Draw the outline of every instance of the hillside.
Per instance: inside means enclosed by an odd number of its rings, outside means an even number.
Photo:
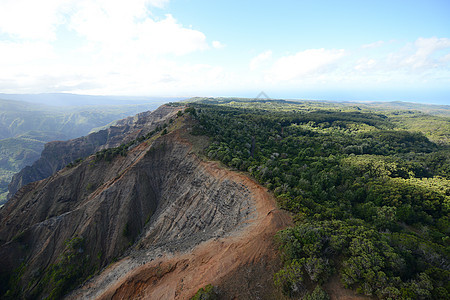
[[[111,150],[101,151],[65,168],[48,178],[25,186],[0,210],[0,258],[3,280],[2,292],[9,290],[3,297],[42,297],[59,298],[85,279],[125,254],[118,263],[104,271],[98,286],[78,293],[88,293],[84,297],[89,298],[116,290],[110,276],[151,276],[156,263],[179,280],[166,279],[156,284],[158,289],[176,286],[171,292],[183,299],[192,295],[210,279],[215,283],[232,280],[227,286],[232,294],[239,286],[232,276],[236,272],[242,275],[246,264],[255,264],[255,259],[264,258],[266,263],[255,267],[255,275],[262,270],[271,270],[251,283],[264,291],[271,288],[271,276],[278,261],[273,248],[272,235],[287,225],[288,219],[280,215],[271,196],[255,183],[244,176],[235,176],[232,172],[223,170],[215,164],[202,162],[195,154],[187,132],[192,128],[188,117],[174,116],[181,108],[165,109],[166,126],[158,126],[150,115],[141,126],[142,130],[137,138]],[[136,293],[156,293],[153,289],[132,289],[119,285],[116,291],[132,296]],[[187,255],[184,259],[176,258],[178,267],[174,267],[169,257],[179,253]],[[199,277],[195,274],[207,266],[202,272],[214,271],[207,277]],[[198,250],[204,253],[201,257],[211,261],[206,265],[197,257]],[[180,278],[187,280],[185,289],[178,287]],[[139,267],[147,263],[143,273]],[[222,268],[226,260],[230,266]],[[226,243],[229,247],[221,248]]]
[[[114,124],[107,128],[76,139],[65,141],[56,141],[47,143],[39,158],[30,166],[25,167],[21,171],[14,175],[8,187],[9,197],[13,196],[18,189],[28,183],[46,178],[70,163],[83,158],[103,149],[112,148],[128,142],[137,138],[144,131],[151,131],[150,128],[156,128],[162,125],[171,114],[172,109],[166,106],[162,106],[153,112],[145,112],[114,122]]]
[[[274,277],[274,282],[287,296],[298,297],[304,295],[311,285],[326,286],[337,275],[344,287],[354,289],[362,294],[379,298],[446,299],[449,295],[449,243],[450,177],[449,118],[426,115],[420,112],[398,112],[387,107],[384,112],[355,108],[315,108],[305,103],[258,101],[215,101],[210,99],[190,105],[200,124],[193,130],[197,134],[211,136],[213,143],[204,151],[210,159],[216,159],[233,168],[249,172],[258,182],[272,190],[280,206],[293,213],[296,225],[277,234],[285,265]],[[415,122],[407,121],[412,117],[417,117]],[[317,102],[317,106],[327,106]]]
[[[26,166],[31,166],[40,156],[45,144],[50,141],[65,140],[87,135],[92,130],[128,116],[143,111],[156,108],[154,104],[125,105],[85,106],[74,107],[70,106],[64,107],[42,105],[42,104],[0,99],[0,205],[6,198],[8,185],[13,175]],[[45,100],[44,94],[38,99]]]
[[[88,134],[94,128],[106,125],[111,122],[137,113],[143,111],[156,108],[155,104],[147,103],[131,105],[115,105],[68,107],[49,106],[41,104],[18,101],[0,99],[0,139],[15,137],[32,131],[37,132],[58,132],[65,135],[66,139],[73,138]]]
[[[0,140],[0,201],[6,199],[7,188],[14,174],[20,171],[24,167],[28,165],[32,165],[39,157],[44,146],[47,141],[64,139],[65,137],[63,134],[39,132],[29,132],[13,138],[8,138]]]
[[[47,145],[48,150],[30,170],[35,174],[48,166],[49,177],[23,186],[0,211],[0,263],[3,267],[0,291],[7,298],[89,299],[189,299],[196,294],[215,294],[220,299],[317,299],[446,299],[450,296],[449,273],[450,148],[448,142],[448,117],[394,109],[371,109],[339,104],[334,107],[322,102],[250,101],[243,99],[195,99],[189,103],[171,103],[152,112],[125,119],[109,129],[81,138]],[[63,167],[58,162],[78,155],[83,157]]]

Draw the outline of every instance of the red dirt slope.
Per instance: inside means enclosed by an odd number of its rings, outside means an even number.
[[[233,180],[239,182],[248,187],[254,197],[257,201],[255,205],[257,211],[256,218],[250,221],[248,226],[230,236],[205,242],[196,247],[192,251],[171,257],[164,257],[146,264],[138,268],[109,288],[101,295],[100,299],[188,299],[194,295],[198,289],[208,284],[212,284],[219,287],[221,296],[227,299],[241,299],[246,296],[256,296],[251,298],[272,298],[272,274],[279,264],[273,241],[274,234],[291,224],[290,217],[284,212],[277,209],[274,199],[266,190],[244,175],[222,169],[215,163],[207,162],[206,167],[211,173],[217,176],[223,176],[223,172],[226,172],[226,177],[231,176]]]

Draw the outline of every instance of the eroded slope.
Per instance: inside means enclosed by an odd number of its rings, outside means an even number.
[[[272,200],[270,205],[264,204],[265,210],[257,211],[261,194],[255,184],[231,172],[222,170],[213,164],[202,162],[191,150],[191,145],[179,137],[179,129],[168,134],[146,141],[129,151],[126,157],[117,156],[112,162],[96,161],[94,155],[73,168],[66,168],[46,179],[26,186],[19,191],[0,212],[0,262],[3,276],[15,274],[14,286],[8,287],[15,296],[30,297],[60,296],[80,280],[122,255],[127,248],[135,243],[128,255],[121,263],[119,274],[106,270],[99,278],[98,289],[80,292],[77,297],[83,295],[87,298],[110,293],[118,278],[126,274],[133,276],[140,274],[137,267],[143,264],[155,272],[154,263],[172,264],[167,258],[177,254],[190,255],[196,262],[181,269],[195,271],[201,267],[219,274],[213,278],[224,278],[241,264],[239,248],[257,251],[258,255],[248,255],[241,262],[248,263],[267,252],[267,245],[272,243],[271,235],[282,226],[267,226],[271,232],[266,238],[270,241],[261,248],[259,235],[245,237],[237,244],[219,238],[232,236],[237,232],[258,233],[266,227],[247,229],[261,223],[275,206]],[[182,298],[192,294],[204,281],[191,274],[192,282],[186,282],[188,289],[176,295]],[[161,291],[161,287],[153,289],[170,299],[173,295]],[[206,257],[224,253],[220,260]],[[180,277],[175,277],[169,285],[178,284]],[[117,291],[129,291],[124,285],[120,285]],[[201,250],[206,256],[195,253]],[[161,283],[165,286],[167,282],[165,278]],[[151,285],[143,290],[146,294]],[[198,261],[201,256],[207,260]]]

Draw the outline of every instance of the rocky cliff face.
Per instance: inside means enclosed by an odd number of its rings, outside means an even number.
[[[112,126],[107,129],[96,132],[83,137],[66,141],[58,141],[47,143],[39,159],[31,166],[27,166],[13,177],[11,182],[8,187],[8,200],[23,186],[31,182],[37,181],[48,177],[77,159],[88,156],[100,150],[107,148],[115,147],[134,139],[143,134],[152,130],[174,116],[179,109],[174,107],[166,106],[162,106],[155,111],[140,113],[135,116],[126,118],[117,122]]]
[[[87,277],[110,263],[128,251],[128,259],[133,258],[131,263],[121,265],[122,275],[136,270],[138,266],[176,253],[193,251],[201,243],[228,236],[245,228],[248,223],[265,216],[256,211],[259,195],[241,178],[202,162],[192,151],[191,145],[181,136],[189,129],[182,117],[178,118],[169,128],[169,134],[163,135],[159,134],[133,148],[126,157],[116,156],[111,162],[97,161],[94,155],[72,168],[64,168],[46,179],[29,184],[20,189],[0,211],[0,237],[1,293],[8,291],[4,296],[29,298],[60,297]],[[175,116],[176,109],[162,108],[151,122],[148,117],[125,120],[117,127],[126,140],[143,134],[159,121]],[[111,288],[112,277],[105,276],[110,279],[99,281],[99,289],[90,289],[93,294],[80,291],[75,298],[83,297],[87,298],[98,297]],[[113,145],[118,142],[120,134],[108,135],[110,131],[87,136],[84,141],[104,139],[106,145]],[[179,297],[184,298],[192,294],[200,282],[196,282]],[[56,146],[53,152],[61,158],[68,154]],[[59,168],[47,157],[48,172]],[[126,134],[123,126],[135,126],[136,130]],[[281,223],[271,229],[284,227]],[[226,275],[237,268],[229,268]],[[126,287],[122,287],[121,292],[127,292]],[[273,202],[267,209],[274,209]],[[260,251],[264,252],[266,247],[261,247]],[[93,145],[97,142],[85,142]],[[219,278],[227,277],[223,273]],[[91,148],[99,149],[102,145]]]

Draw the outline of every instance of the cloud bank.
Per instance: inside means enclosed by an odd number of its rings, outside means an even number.
[[[70,92],[92,94],[188,95],[225,91],[296,89],[300,87],[349,86],[370,87],[402,85],[425,86],[431,82],[450,84],[450,38],[422,37],[406,42],[380,40],[350,48],[305,48],[283,53],[281,48],[251,50],[237,48],[231,44],[222,42],[220,36],[207,36],[200,27],[195,29],[182,23],[172,14],[156,14],[155,10],[164,11],[170,0],[136,0],[125,2],[121,0],[2,0],[0,4],[0,93]],[[258,54],[249,57],[251,51]]]

